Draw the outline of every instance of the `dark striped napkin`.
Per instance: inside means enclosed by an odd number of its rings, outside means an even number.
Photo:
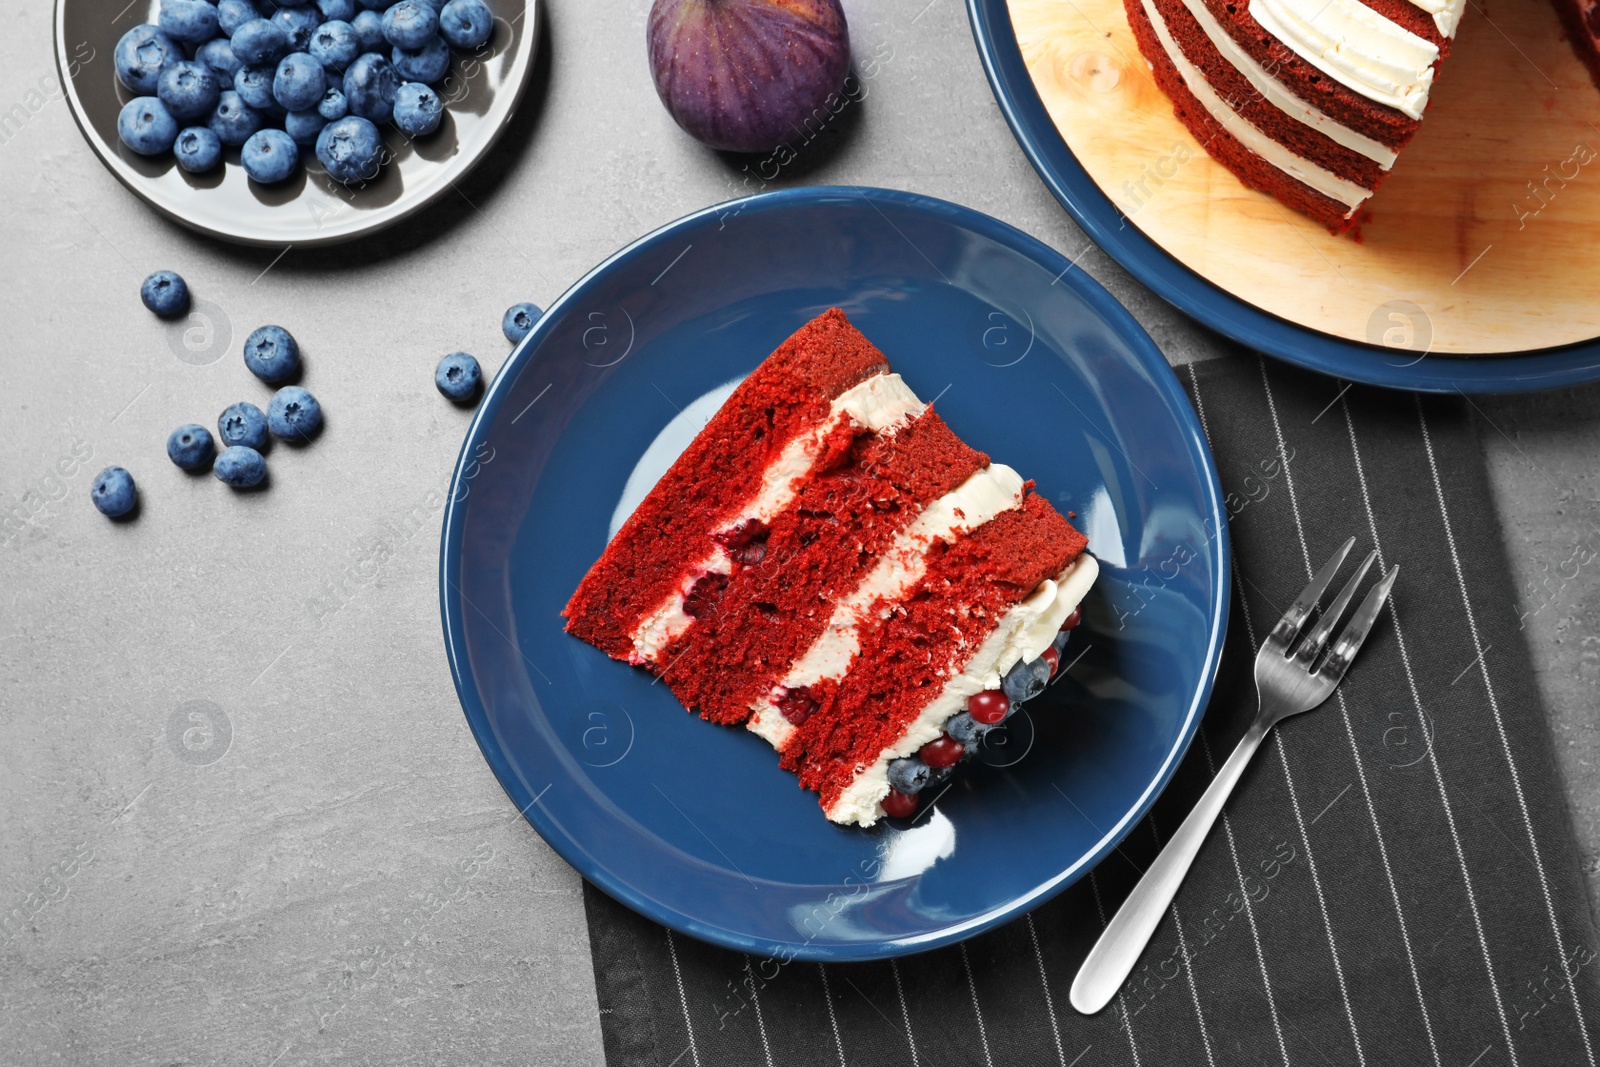
[[[1243,358],[1180,369],[1212,440],[1228,503],[1238,566],[1227,656],[1201,733],[1153,813],[1089,876],[1024,919],[958,946],[889,963],[777,966],[669,933],[586,886],[586,903],[608,1065],[1056,1064],[1060,1067],[1264,1064],[1465,1067],[1595,1065],[1600,1033],[1600,952],[1473,423],[1464,401],[1373,390]],[[1350,534],[1402,569],[1392,613],[1380,622],[1340,691],[1317,712],[1288,721],[1260,751],[1118,1002],[1093,1019],[1072,1010],[1066,991],[1100,929],[1246,728],[1255,706],[1250,667],[1256,643],[1331,551]]]

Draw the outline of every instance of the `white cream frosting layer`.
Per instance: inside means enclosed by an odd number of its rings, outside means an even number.
[[[1338,144],[1371,159],[1386,171],[1392,167],[1397,157],[1392,149],[1380,142],[1352,129],[1298,97],[1246,51],[1225,29],[1202,0],[1183,0],[1184,4],[1220,55],[1243,74],[1263,99],[1291,118],[1326,136]]]
[[[1421,119],[1433,80],[1438,48],[1357,0],[1250,0],[1248,10],[1257,23],[1300,57],[1335,80],[1372,101],[1397,109],[1414,119]]]
[[[860,650],[860,631],[878,602],[897,603],[925,575],[927,550],[936,542],[948,542],[1022,503],[1023,478],[1013,469],[1003,464],[994,464],[973,474],[958,487],[927,505],[914,521],[901,531],[850,595],[836,604],[824,631],[796,661],[775,688],[772,697],[755,701],[747,727],[781,750],[796,729],[770,702],[787,689],[812,685],[821,680],[842,677]]]
[[[1064,621],[1084,598],[1098,574],[1097,561],[1086,552],[1079,555],[1056,579],[1044,581],[1031,595],[1011,608],[980,646],[963,669],[952,676],[897,741],[882,751],[874,762],[862,770],[825,814],[832,822],[870,826],[883,816],[881,801],[889,793],[888,763],[910,755],[942,734],[946,722],[965,707],[968,698],[984,690],[998,688],[1005,673],[1018,662],[1035,659],[1050,646]]]
[[[1232,109],[1214,90],[1202,72],[1191,63],[1180,49],[1152,0],[1142,0],[1142,6],[1159,40],[1186,86],[1212,117],[1232,136],[1248,149],[1285,174],[1349,208],[1347,219],[1371,195],[1371,191],[1297,155],[1275,140],[1267,136]]]
[[[768,523],[789,506],[805,477],[811,472],[826,438],[848,419],[870,431],[892,434],[923,413],[926,407],[898,374],[878,374],[836,396],[825,419],[812,429],[791,439],[764,472],[761,486],[754,498],[722,526],[720,532],[730,531],[749,521]],[[693,585],[705,574],[730,572],[733,564],[720,546],[714,544],[701,561],[689,571],[679,587],[638,623],[631,634],[636,663],[656,661],[662,649],[683,633],[694,620],[682,608]]]
[[[1453,39],[1467,0],[1411,0],[1412,4],[1431,15],[1440,34]]]

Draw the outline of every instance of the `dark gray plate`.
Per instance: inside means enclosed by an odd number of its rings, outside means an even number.
[[[116,4],[98,0],[57,0],[55,26],[56,55],[65,92],[75,118],[94,152],[129,189],[168,217],[203,233],[246,244],[307,246],[341,242],[392,224],[416,212],[453,187],[488,152],[510,120],[529,79],[538,35],[538,0],[485,0],[497,19],[493,37],[472,55],[456,52],[447,80],[438,87],[447,104],[439,131],[413,142],[392,125],[384,130],[388,156],[377,178],[358,188],[331,181],[308,149],[301,153],[306,163],[295,177],[270,187],[250,181],[239,164],[239,149],[225,149],[225,164],[206,174],[192,175],[179,168],[172,156],[142,157],[121,145],[115,125],[122,105],[134,95],[117,82],[112,58],[116,43],[130,27],[157,19],[161,0],[135,0],[118,14]]]

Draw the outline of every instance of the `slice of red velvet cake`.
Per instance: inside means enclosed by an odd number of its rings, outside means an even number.
[[[1418,129],[1442,60],[1446,59],[1466,0],[1124,0],[1135,38],[1160,87],[1172,99],[1176,115],[1206,150],[1248,186],[1269,194],[1338,232],[1348,229]]]
[[[910,815],[920,788],[942,777],[1018,704],[1047,684],[1097,568],[1083,537],[1015,472],[967,446],[890,370],[884,357],[834,308],[800,329],[743,382],[622,526],[564,609],[568,631],[612,655],[658,674],[686,706],[715,722],[744,726],[771,742],[835,822],[870,825],[883,815]]]

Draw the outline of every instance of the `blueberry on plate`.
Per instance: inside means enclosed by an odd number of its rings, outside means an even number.
[[[221,90],[215,71],[204,63],[193,60],[184,60],[172,64],[163,70],[158,80],[157,95],[173,118],[181,122],[187,122],[209,115],[216,104]]]
[[[357,9],[354,0],[317,0],[316,6],[324,22],[333,21],[341,21],[348,22],[355,17]]]
[[[1020,661],[1009,670],[1003,680],[1001,687],[1014,706],[1037,695],[1047,686],[1050,675],[1050,667],[1040,658],[1029,661]]]
[[[281,4],[278,9],[271,17],[271,21],[281,27],[288,37],[290,52],[302,52],[307,49],[313,33],[321,22],[321,14],[313,7],[295,7]]]
[[[326,76],[322,66],[315,58],[304,52],[295,52],[285,57],[277,67],[273,83],[273,95],[278,104],[290,112],[313,110],[327,88]]]
[[[218,0],[218,27],[220,34],[231,39],[232,35],[247,22],[260,18],[260,13],[250,0]]]
[[[180,46],[156,26],[143,23],[127,31],[120,39],[114,50],[114,64],[117,76],[122,85],[137,94],[152,95],[156,92],[159,74],[167,65],[185,58]]]
[[[238,402],[225,409],[218,419],[218,435],[224,447],[242,446],[257,450],[263,449],[268,441],[268,430],[266,417],[260,408],[249,402]]]
[[[215,73],[219,89],[232,86],[234,77],[243,65],[233,53],[230,45],[226,39],[217,38],[207,42],[196,51],[195,60],[204,64]]]
[[[316,156],[330,177],[342,183],[370,180],[378,173],[382,149],[381,137],[374,123],[362,117],[352,115],[328,123],[319,135],[316,145]]]
[[[263,112],[278,107],[272,92],[272,85],[276,68],[268,69],[245,66],[235,73],[234,89],[243,102],[250,107]]]
[[[342,88],[348,103],[350,114],[377,123],[388,123],[392,117],[393,102],[401,80],[389,60],[376,53],[367,53],[358,57],[345,72]]]
[[[142,155],[158,155],[171,150],[178,134],[178,124],[158,98],[153,96],[140,96],[131,100],[122,108],[118,118],[118,131],[121,141],[131,150]]]
[[[383,32],[386,40],[396,48],[418,49],[437,36],[439,29],[439,16],[433,7],[418,0],[401,0],[384,12],[382,19]]]
[[[473,49],[485,43],[493,32],[493,15],[483,0],[449,0],[439,13],[439,33],[451,46],[460,49]]]
[[[402,84],[397,92],[394,108],[393,122],[408,138],[425,136],[437,130],[441,120],[442,103],[437,93],[426,84],[409,81]]]
[[[247,175],[252,179],[263,184],[272,184],[286,180],[293,175],[298,165],[298,148],[292,138],[282,130],[266,127],[252,135],[244,144],[241,151],[241,160]]]
[[[481,384],[481,370],[476,358],[462,351],[446,355],[438,364],[435,377],[436,385],[440,392],[452,401],[459,403],[472,400]]]
[[[337,88],[328,88],[324,94],[316,109],[318,113],[325,121],[330,122],[343,118],[348,114],[348,103],[342,91]]]
[[[265,479],[267,472],[265,460],[256,449],[242,445],[233,445],[226,448],[217,456],[213,465],[213,472],[218,479],[237,490],[256,487]]]
[[[284,28],[266,19],[258,17],[243,24],[231,35],[230,44],[235,56],[248,67],[272,67],[290,51],[288,35]]]
[[[912,757],[893,760],[888,767],[888,779],[891,787],[902,793],[914,795],[928,784],[931,776],[931,769],[920,760]]]
[[[212,170],[221,162],[222,142],[216,133],[208,126],[192,126],[180,130],[173,149],[176,160],[183,170],[190,173],[202,173]]]
[[[348,22],[335,20],[324,23],[313,32],[308,48],[309,54],[321,64],[330,76],[337,75],[341,80],[344,71],[363,51],[355,30]]]
[[[310,392],[299,386],[285,386],[275,393],[269,405],[267,416],[269,428],[274,436],[287,441],[302,442],[312,439],[322,429],[323,417],[319,403]]]
[[[399,76],[409,82],[434,83],[442,80],[448,72],[450,61],[450,49],[442,38],[435,36],[418,49],[409,49],[397,46],[391,51],[391,61]]]
[[[225,90],[219,96],[219,100],[208,121],[208,127],[217,137],[222,144],[233,146],[241,146],[254,134],[262,128],[263,122],[260,112],[248,105],[237,91]]]
[[[301,111],[292,111],[287,114],[284,121],[285,132],[300,146],[313,146],[321,130],[327,122],[316,109]]]
[[[297,342],[287,330],[278,325],[264,325],[254,330],[245,341],[243,353],[246,366],[256,377],[269,384],[280,384],[293,378],[302,369]]]
[[[171,461],[181,469],[192,472],[204,470],[211,462],[215,454],[214,440],[210,432],[204,427],[197,424],[186,424],[173,429],[167,441],[167,453]]]
[[[520,302],[507,309],[502,320],[502,331],[506,338],[513,344],[520,342],[532,329],[542,314],[542,310],[535,304],[528,302]]]
[[[962,711],[947,721],[945,725],[945,731],[950,737],[964,745],[970,745],[980,741],[992,726],[976,721],[967,711]]]
[[[99,472],[91,486],[91,497],[98,510],[110,518],[120,518],[132,512],[138,501],[137,486],[127,470],[119,466],[111,466]]]
[[[219,17],[218,9],[208,0],[163,0],[159,16],[159,28],[175,41],[196,45],[217,36]]]
[[[377,52],[388,45],[382,30],[382,16],[377,10],[362,10],[350,22],[362,52]]]
[[[140,293],[141,299],[148,310],[160,317],[171,318],[183,315],[189,310],[190,296],[185,280],[173,271],[161,270],[149,275],[141,284]]]

